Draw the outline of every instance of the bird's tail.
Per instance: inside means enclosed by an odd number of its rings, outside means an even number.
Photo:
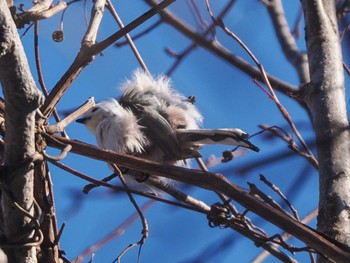
[[[176,134],[179,141],[185,144],[187,143],[193,145],[216,144],[230,145],[235,146],[239,146],[250,149],[254,151],[259,152],[260,149],[249,141],[248,142],[249,135],[240,129],[236,129],[232,128],[233,129],[180,129],[176,130]]]

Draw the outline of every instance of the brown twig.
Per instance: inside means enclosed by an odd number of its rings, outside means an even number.
[[[234,205],[230,201],[227,197],[219,192],[215,192],[223,202],[224,204],[229,210],[232,213],[233,217],[230,217],[225,223],[235,230],[244,236],[255,242],[260,242],[265,250],[272,254],[277,258],[286,262],[294,262],[294,260],[285,254],[266,242],[261,242],[260,235],[264,235],[264,238],[268,236],[266,232],[259,228],[254,225],[249,218],[244,215],[246,214],[240,214]],[[203,171],[208,171],[208,170],[201,158],[196,158],[197,163]],[[227,221],[231,222],[227,224]]]
[[[45,157],[47,159],[53,161],[59,161],[64,159],[69,151],[71,150],[71,145],[68,144],[63,150],[62,148],[62,152],[58,155],[56,156],[52,156],[46,153],[46,151],[43,151],[42,153]]]
[[[287,212],[274,200],[269,196],[263,192],[254,184],[248,182],[249,187],[250,191],[249,190],[250,194],[257,196],[260,198],[267,204],[282,212],[287,214]]]
[[[91,13],[91,17],[88,26],[87,30],[83,38],[82,43],[82,48],[90,47],[96,43],[96,40],[99,27],[102,20],[104,9],[106,4],[106,0],[96,0],[93,5]]]
[[[295,39],[299,39],[300,37],[300,25],[302,21],[302,17],[303,11],[302,13],[302,8],[300,7],[296,18],[294,23],[293,30],[291,32]]]
[[[188,0],[187,2],[190,8],[189,8],[196,22],[199,27],[200,31],[205,30],[208,26],[207,22],[205,20],[200,12],[198,7],[195,1],[196,0]],[[232,1],[229,2],[232,3],[236,1],[234,0]]]
[[[160,20],[159,20],[153,24],[139,33],[134,35],[132,38],[134,41],[142,37],[150,32],[156,28],[160,25],[161,25],[162,21]],[[126,41],[119,41],[115,43],[116,48],[117,47],[120,47],[129,43],[125,40]]]

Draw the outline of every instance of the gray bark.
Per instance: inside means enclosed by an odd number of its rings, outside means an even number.
[[[310,110],[316,135],[317,150],[319,162],[319,204],[318,229],[340,242],[350,246],[350,226],[349,222],[350,212],[350,149],[349,126],[346,109],[344,76],[342,64],[342,57],[336,17],[335,0],[303,0],[302,3],[305,19],[306,40],[311,82],[305,86],[305,98]],[[319,262],[328,262],[328,261],[319,257]]]
[[[5,104],[5,124],[6,128],[5,143],[4,164],[1,176],[1,201],[3,221],[4,222],[3,229],[6,240],[7,247],[5,251],[8,257],[9,262],[37,262],[36,253],[36,248],[32,244],[38,241],[37,236],[38,229],[34,229],[33,219],[28,216],[16,206],[16,204],[33,216],[36,217],[34,210],[35,205],[33,195],[33,159],[35,152],[35,111],[41,103],[42,99],[41,95],[36,86],[30,71],[26,57],[19,37],[15,25],[5,1],[0,1],[0,78],[6,103]]]

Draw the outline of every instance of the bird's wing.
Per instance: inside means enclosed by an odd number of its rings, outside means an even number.
[[[153,155],[155,151],[161,150],[163,156],[157,156],[160,160],[155,161],[172,160],[176,160],[184,158],[179,142],[170,124],[162,115],[155,105],[150,105],[148,100],[143,100],[136,94],[125,94],[120,98],[119,102],[123,107],[131,110],[134,114],[138,120],[139,125],[142,127],[142,130],[145,135],[150,143],[150,145],[145,150],[148,155],[153,157],[153,159],[158,159],[151,155]]]

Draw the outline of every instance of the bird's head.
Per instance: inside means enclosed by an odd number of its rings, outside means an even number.
[[[109,99],[111,100],[103,101],[97,104],[92,108],[81,116],[81,118],[77,119],[76,122],[84,124],[94,135],[95,133],[97,128],[100,123],[104,120],[109,117],[113,114],[114,110],[121,106],[119,104],[116,100],[113,99]]]

